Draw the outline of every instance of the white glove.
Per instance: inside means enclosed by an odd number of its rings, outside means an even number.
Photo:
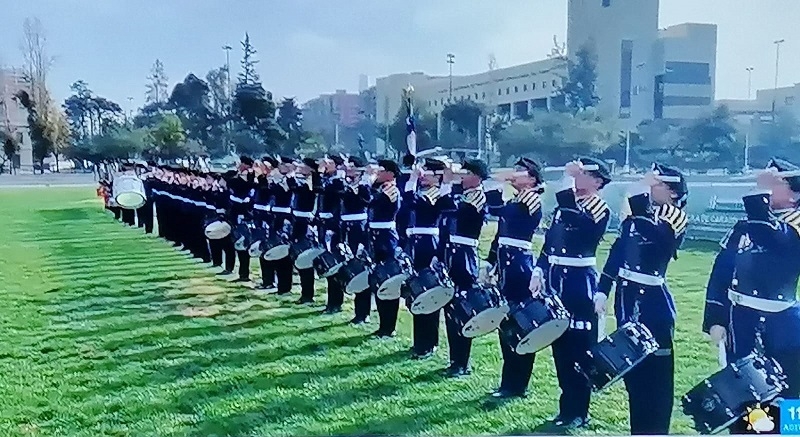
[[[365,252],[366,250],[364,245],[360,243],[359,244],[356,252],[356,256],[362,256]]]
[[[718,325],[715,325],[710,328],[709,333],[710,340],[714,344],[724,343],[727,337],[727,333],[726,329],[722,326]]]
[[[606,313],[607,295],[603,293],[599,292],[595,294],[593,299],[594,305],[595,313],[602,316]]]
[[[491,264],[487,263],[482,263],[479,270],[479,282],[485,284],[490,282],[490,278],[491,276],[490,272],[492,268]]]
[[[545,281],[544,281],[542,268],[536,267],[534,270],[529,283],[529,289],[533,297],[536,298],[540,296],[544,288]]]

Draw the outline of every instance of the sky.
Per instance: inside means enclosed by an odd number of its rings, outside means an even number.
[[[260,60],[257,68],[265,87],[277,97],[295,97],[301,102],[338,89],[357,91],[359,74],[369,75],[371,85],[376,78],[394,73],[421,71],[434,75],[447,74],[446,53],[455,53],[454,75],[484,72],[493,53],[500,68],[545,58],[553,46],[554,34],[563,43],[566,35],[566,0],[154,0],[0,0],[0,65],[22,65],[21,43],[23,23],[26,17],[38,17],[46,30],[48,49],[54,60],[49,83],[55,97],[62,101],[69,93],[69,84],[82,78],[96,94],[117,101],[126,111],[143,104],[146,78],[156,57],[164,63],[171,86],[192,72],[203,78],[208,70],[225,64],[224,44],[232,45],[231,62],[233,73],[238,72],[243,35],[248,32]],[[718,25],[717,98],[747,98],[747,67],[753,66],[753,90],[773,87],[775,71],[775,39],[786,39],[781,49],[779,86],[800,82],[800,0],[660,0],[660,28],[684,22],[714,23]]]

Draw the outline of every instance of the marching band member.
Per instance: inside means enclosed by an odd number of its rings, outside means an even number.
[[[305,158],[296,163],[296,173],[287,176],[287,184],[294,195],[294,203],[292,212],[294,219],[292,225],[291,241],[296,242],[308,238],[316,239],[316,228],[312,226],[316,208],[316,194],[313,188],[314,184],[314,179],[319,177],[317,170],[318,166],[315,160],[310,158]],[[296,304],[308,304],[313,303],[315,288],[314,269],[310,267],[305,269],[298,269],[301,288],[301,296]]]
[[[408,238],[407,231],[411,218],[411,201],[414,195],[414,190],[409,191],[403,191],[401,194],[401,203],[396,218],[396,222],[398,237],[398,246],[404,250],[408,248]],[[402,159],[402,167],[397,177],[397,186],[402,189],[407,184],[411,177],[412,173],[412,168],[416,161],[416,157],[408,152]]]
[[[410,218],[406,232],[407,238],[406,252],[412,256],[414,270],[418,272],[433,265],[441,255],[439,244],[439,229],[442,211],[455,208],[450,195],[452,188],[452,171],[445,174],[446,164],[439,160],[427,158],[422,167],[414,170],[404,187],[404,193],[413,193],[408,199],[408,205],[402,206],[410,212]],[[430,314],[413,315],[413,336],[412,357],[416,359],[424,359],[432,357],[438,345],[440,310]]]
[[[338,244],[342,242],[341,229],[341,199],[344,188],[344,160],[341,156],[332,155],[321,160],[319,165],[320,185],[315,188],[319,198],[319,242],[331,252],[339,252]],[[323,314],[334,314],[340,312],[344,297],[344,290],[342,284],[335,276],[327,277],[327,301]]]
[[[397,256],[398,246],[398,235],[395,222],[400,203],[400,193],[396,181],[400,174],[400,169],[394,161],[388,160],[379,160],[377,173],[373,187],[373,196],[368,207],[369,242],[373,261],[377,263]],[[399,299],[384,300],[376,297],[376,305],[380,320],[379,328],[373,334],[379,338],[394,337],[399,307]]]
[[[293,193],[288,181],[295,177],[295,159],[282,155],[278,168],[278,175],[272,184],[273,202],[271,210],[273,218],[270,235],[281,235],[287,238],[291,235],[292,213]],[[277,280],[277,294],[284,295],[291,292],[293,279],[293,268],[292,261],[288,255],[282,259],[271,261]]]
[[[499,217],[498,228],[487,259],[489,264],[483,273],[484,277],[489,275],[489,271],[496,268],[499,274],[499,285],[501,293],[509,303],[520,303],[531,297],[530,290],[524,284],[529,284],[534,267],[532,255],[532,238],[542,219],[541,202],[540,197],[543,191],[540,165],[531,159],[523,158],[516,163],[517,171],[511,179],[511,184],[517,191],[515,198],[504,205],[502,201],[502,194],[494,190],[486,193],[490,213]],[[500,335],[500,344],[503,357],[503,366],[500,387],[491,395],[496,398],[525,397],[533,366],[534,354],[524,355],[517,354]]]
[[[136,226],[136,214],[135,210],[131,209],[121,208],[121,218],[123,223],[129,226]],[[121,175],[125,175],[138,177],[135,171],[135,167],[131,163],[123,162],[120,167]]]
[[[481,182],[489,177],[488,166],[482,160],[468,160],[461,166],[466,173],[462,178],[460,185],[463,191],[457,198],[455,212],[452,219],[450,235],[444,253],[444,258],[451,278],[458,292],[470,289],[478,281],[478,255],[477,251],[481,231],[486,220],[486,197]],[[463,336],[458,326],[448,317],[446,321],[446,329],[449,347],[450,363],[445,373],[452,378],[467,375],[471,372],[469,362],[472,340]],[[447,305],[445,311],[452,311],[452,307]]]
[[[360,158],[352,155],[348,160],[345,171],[347,184],[341,195],[341,240],[350,250],[353,254],[357,254],[360,250],[364,250],[368,245],[367,224],[368,216],[367,209],[371,203],[372,195],[371,191],[374,180],[372,175],[365,173],[366,163]],[[370,291],[354,294],[354,318],[349,322],[354,325],[360,325],[368,322],[372,303],[372,295]]]
[[[152,170],[155,166],[155,162],[148,162],[147,165],[141,164],[136,164],[139,171],[138,177],[141,179],[145,190],[145,195],[146,197],[144,205],[136,210],[136,215],[138,223],[138,227],[144,228],[146,234],[152,234],[153,230],[154,222],[153,210],[154,206],[153,189],[153,179]]]
[[[231,202],[230,212],[230,222],[233,227],[252,220],[252,201],[255,194],[254,184],[255,180],[255,175],[252,171],[252,167],[254,163],[251,157],[241,156],[238,172],[238,177],[232,179],[228,185],[229,191],[229,198]],[[250,282],[250,257],[247,248],[243,250],[236,250],[239,263],[239,271],[238,278],[232,282]]]
[[[256,191],[255,200],[253,205],[254,225],[258,228],[268,230],[272,221],[271,205],[273,194],[273,186],[270,177],[273,171],[275,171],[278,165],[278,161],[274,158],[269,156],[265,156],[255,170],[256,174]],[[271,262],[267,261],[263,257],[259,257],[259,263],[262,281],[256,288],[260,290],[271,291],[275,290],[275,271]]]
[[[597,193],[611,180],[609,170],[601,161],[590,158],[582,158],[576,162],[567,164],[561,183],[556,189],[557,206],[552,223],[546,233],[544,244],[531,278],[531,290],[534,296],[553,294],[559,297],[572,317],[569,330],[551,345],[561,393],[559,404],[559,414],[552,420],[556,426],[568,428],[579,428],[587,426],[591,390],[574,366],[598,340],[598,318],[593,299],[597,289],[596,250],[606,231],[610,216],[609,206]],[[595,166],[597,170],[583,170],[584,166]]]
[[[776,172],[797,172],[800,167],[783,160],[773,159],[769,164],[767,171],[758,176],[756,191],[743,197],[747,218],[736,224],[721,243],[722,249],[715,261],[708,284],[703,327],[715,343],[723,342],[731,361],[740,359],[755,351],[778,361],[787,377],[788,388],[780,396],[791,400],[800,397],[800,324],[800,307],[796,293],[800,271],[800,176],[782,176]]]
[[[232,274],[235,266],[236,254],[231,237],[213,240],[209,240],[209,247],[212,260],[212,267],[223,267],[223,253],[225,264],[223,270],[216,274],[221,276]],[[229,207],[230,201],[227,192],[227,183],[223,175],[214,174],[210,193],[208,203],[213,206],[218,217],[224,218]]]
[[[632,185],[627,197],[631,215],[623,221],[619,236],[613,244],[599,282],[599,290],[594,299],[597,313],[604,314],[606,301],[616,281],[618,296],[615,301],[615,314],[618,327],[628,322],[641,322],[651,331],[660,348],[628,373],[624,379],[629,398],[631,434],[668,434],[674,398],[674,362],[673,339],[676,315],[674,302],[665,282],[667,266],[672,258],[677,258],[677,253],[685,234],[688,217],[684,211],[688,190],[685,179],[678,169],[654,163],[653,170],[638,183]]]

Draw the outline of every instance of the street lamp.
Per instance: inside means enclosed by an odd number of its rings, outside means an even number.
[[[455,62],[455,55],[451,53],[447,53],[447,62],[449,65],[449,100],[453,101],[452,100],[453,88],[452,76],[453,72],[453,65]]]
[[[748,92],[747,96],[749,101],[751,99],[751,95],[752,73],[754,71],[754,67],[750,66],[752,67],[747,67],[746,70],[748,73]]]
[[[227,92],[227,96],[229,100],[228,111],[229,116],[232,109],[231,77],[230,66],[230,52],[233,48],[227,44],[222,47],[226,54],[226,72]],[[230,136],[231,126],[229,121],[226,125],[225,143],[223,146],[224,150],[228,151]]]
[[[773,116],[776,108],[776,101],[778,84],[779,74],[779,70],[780,48],[781,44],[785,42],[785,39],[775,40],[774,43],[776,46],[776,60],[775,75],[773,95],[772,108]]]

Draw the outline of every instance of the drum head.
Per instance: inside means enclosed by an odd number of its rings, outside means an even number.
[[[544,324],[531,332],[520,341],[516,348],[516,352],[522,355],[535,353],[549,346],[565,333],[569,326],[569,319],[557,319]]]
[[[345,288],[346,293],[351,294],[358,294],[365,291],[369,289],[369,270],[365,270],[354,277],[348,282]]]
[[[267,251],[263,254],[263,258],[268,261],[274,261],[283,259],[289,256],[289,244],[282,245],[277,246]]]
[[[313,263],[314,259],[321,255],[321,254],[325,252],[325,248],[315,248],[307,250],[300,253],[295,261],[295,267],[300,270],[308,269],[313,267]]]
[[[256,258],[260,256],[261,256],[262,252],[261,247],[261,241],[257,241],[252,244],[251,245],[248,250],[249,256],[252,258]]]
[[[209,224],[205,229],[205,234],[208,239],[215,240],[219,240],[225,238],[229,236],[231,232],[231,227],[228,223],[221,221],[216,221]]]
[[[404,274],[400,274],[391,277],[385,281],[380,285],[377,293],[377,297],[383,300],[388,300],[399,299],[401,296],[401,289],[404,282],[408,279],[408,275]]]
[[[134,192],[126,192],[116,195],[116,201],[120,207],[127,209],[136,209],[142,206],[145,202],[145,198],[141,194]]]
[[[418,296],[413,302],[409,308],[412,314],[418,315],[431,314],[439,310],[449,303],[453,298],[455,294],[455,290],[453,287],[437,286]]]
[[[491,333],[499,327],[501,323],[506,317],[510,309],[507,305],[503,305],[497,308],[489,308],[481,312],[468,321],[462,330],[462,335],[467,338],[473,338]]]
[[[320,275],[320,277],[325,278],[331,277],[332,276],[338,273],[341,268],[344,264],[345,263],[339,263],[330,268],[328,271]]]

